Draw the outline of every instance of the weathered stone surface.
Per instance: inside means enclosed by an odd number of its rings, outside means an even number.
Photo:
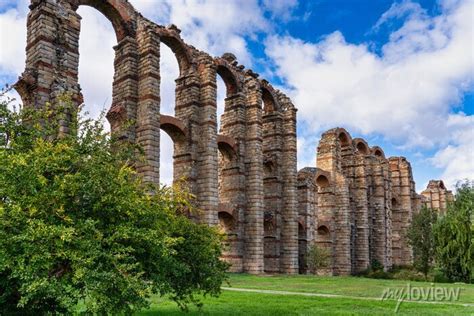
[[[387,269],[394,265],[409,264],[411,260],[411,251],[404,237],[412,215],[420,208],[419,197],[415,192],[410,164],[403,158],[394,157],[386,159],[382,149],[377,146],[371,147],[362,139],[353,139],[345,129],[335,128],[323,133],[317,149],[317,168],[304,168],[298,172],[298,182],[299,220],[305,230],[300,237],[300,244],[316,244],[330,250],[332,257],[331,267],[326,273],[335,275],[357,273],[367,269],[375,259]],[[300,247],[300,259],[305,257],[305,247]],[[300,271],[305,272],[305,266],[300,262]]]
[[[441,214],[445,214],[447,207],[447,203],[453,201],[454,197],[452,191],[447,190],[442,180],[430,180],[425,190],[421,192],[422,197],[421,199],[421,203],[429,208],[435,209]]]

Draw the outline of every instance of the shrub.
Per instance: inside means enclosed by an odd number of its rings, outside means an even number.
[[[16,113],[9,110],[5,102],[0,105],[0,314],[38,315],[75,312],[78,302],[83,302],[83,312],[90,314],[130,314],[149,305],[148,298],[155,293],[169,296],[184,308],[190,303],[201,304],[194,298],[196,293],[219,295],[227,265],[219,259],[221,254],[221,238],[215,229],[194,223],[180,214],[192,208],[189,195],[185,192],[145,184],[129,164],[137,159],[137,148],[114,140],[106,135],[100,122],[86,119],[71,122],[69,134],[58,137],[57,132],[58,113],[76,113],[65,98],[61,107]]]
[[[330,251],[326,248],[321,247],[316,244],[313,244],[308,247],[308,250],[306,258],[306,262],[308,269],[311,273],[317,273],[318,270],[328,268],[330,265],[331,256]]]

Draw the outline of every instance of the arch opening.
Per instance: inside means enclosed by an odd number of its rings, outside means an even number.
[[[263,111],[265,114],[269,114],[273,112],[278,110],[278,107],[276,101],[273,96],[271,92],[266,88],[264,87],[261,88],[262,93]]]
[[[362,154],[367,155],[369,152],[367,145],[364,142],[360,141],[358,142],[357,142],[356,146],[357,152]]]
[[[298,238],[301,240],[306,240],[306,230],[303,225],[303,224],[299,222],[298,225]]]
[[[275,217],[273,212],[271,211],[265,211],[264,214],[264,236],[267,237],[275,237]]]
[[[178,79],[180,71],[178,62],[173,52],[166,44],[160,43],[160,114],[163,114],[171,116],[175,116],[176,97],[177,99],[176,88],[176,80]]]
[[[220,78],[224,84],[225,85],[226,97],[229,97],[233,95],[238,92],[238,88],[237,81],[235,77],[231,71],[226,67],[222,65],[217,65],[217,70],[218,78]]]
[[[81,30],[79,34],[79,48],[78,82],[81,87],[81,92],[84,104],[82,111],[86,113],[93,118],[97,118],[101,112],[110,108],[113,101],[113,97],[114,63],[115,54],[114,47],[117,43],[117,39],[115,27],[108,17],[104,13],[94,6],[85,4],[79,7],[77,12],[81,17]],[[112,122],[108,120],[104,120],[104,126],[106,130],[111,130],[111,123],[115,124],[119,122]]]
[[[330,183],[327,177],[323,175],[319,175],[316,180],[316,184],[321,188],[325,188],[329,186]]]
[[[191,61],[188,52],[188,47],[187,49],[186,44],[174,36],[171,36],[163,32],[159,32],[161,43],[165,44],[159,46],[161,47],[165,46],[171,50],[176,59],[179,66],[179,76],[181,77],[186,75],[191,66]]]
[[[348,146],[350,142],[349,138],[345,132],[340,132],[338,136],[338,139],[342,147],[343,146]]]
[[[117,42],[119,42],[125,37],[132,34],[133,30],[129,26],[130,22],[133,18],[134,11],[132,7],[121,4],[123,6],[121,8],[117,8],[108,1],[94,0],[79,0],[79,11],[84,6],[92,8],[99,12],[108,19],[111,23],[114,29],[116,37]]]
[[[322,225],[320,226],[319,226],[317,230],[317,234],[320,236],[329,236],[330,232],[327,226],[323,225]]]
[[[160,132],[160,183],[167,185],[172,185],[174,177],[174,166],[173,149],[174,143],[172,139],[168,133],[161,129]]]
[[[234,230],[235,221],[233,216],[227,212],[221,212],[218,212],[218,216],[219,226],[220,229],[227,234],[230,233]]]

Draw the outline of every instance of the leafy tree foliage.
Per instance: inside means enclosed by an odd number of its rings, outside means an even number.
[[[474,269],[474,234],[472,221],[474,209],[474,185],[468,181],[458,184],[454,202],[448,204],[448,209],[446,215],[440,218],[434,227],[434,231],[436,247],[436,261],[447,278],[453,281],[457,281],[469,283],[471,279],[471,275]]]
[[[195,295],[200,294],[218,296],[228,265],[221,261],[221,237],[215,229],[193,223],[181,214],[191,211],[190,195],[180,190],[144,185],[130,164],[136,157],[137,149],[107,136],[100,121],[80,118],[70,124],[70,133],[58,136],[58,121],[65,118],[54,113],[66,113],[71,117],[77,116],[67,99],[63,99],[54,109],[15,112],[8,109],[6,101],[0,104],[0,314],[34,315],[48,313],[75,313],[80,305],[81,311],[90,314],[130,314],[148,306],[148,298],[155,293],[169,296],[184,308],[190,303],[200,304]]]
[[[412,222],[408,230],[407,235],[409,243],[412,246],[414,258],[413,264],[416,269],[421,272],[427,277],[433,262],[435,253],[433,226],[436,222],[437,218],[437,214],[433,209],[423,206],[419,213],[415,214],[413,217]]]

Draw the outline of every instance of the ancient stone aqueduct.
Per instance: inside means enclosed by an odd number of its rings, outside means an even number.
[[[123,138],[143,146],[147,161],[137,164],[137,169],[146,181],[158,183],[160,168],[160,129],[169,134],[174,143],[174,181],[184,181],[196,198],[196,202],[201,211],[198,221],[212,225],[220,225],[228,235],[228,249],[223,257],[232,264],[232,271],[255,273],[305,273],[304,258],[308,245],[315,243],[330,250],[332,258],[328,274],[350,274],[366,269],[374,258],[388,268],[395,264],[408,264],[411,259],[411,252],[404,237],[412,215],[423,203],[443,210],[452,196],[440,181],[432,181],[422,196],[416,194],[410,163],[403,157],[386,158],[382,149],[376,146],[370,147],[363,139],[353,138],[342,128],[331,129],[323,134],[317,150],[317,168],[307,168],[297,171],[296,110],[290,99],[252,71],[239,64],[234,55],[227,53],[220,57],[213,57],[182,41],[178,27],[157,25],[142,16],[125,0],[31,0],[27,24],[26,69],[15,86],[26,106],[41,107],[66,91],[72,92],[74,104],[82,103],[81,89],[78,83],[79,41],[81,18],[76,12],[80,5],[92,6],[112,22],[116,37],[113,89],[113,100],[107,116],[113,132]],[[160,115],[160,42],[170,47],[179,62],[180,74],[176,81],[175,116]],[[223,79],[227,90],[224,113],[219,119],[216,114],[216,75]],[[122,128],[130,119],[136,123],[133,127]],[[67,121],[61,128],[67,133]],[[222,126],[217,130],[218,118]]]

